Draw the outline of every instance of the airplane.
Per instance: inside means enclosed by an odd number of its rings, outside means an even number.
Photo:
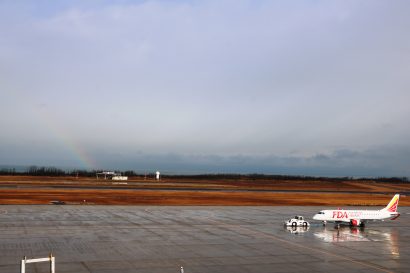
[[[325,226],[327,222],[334,222],[339,229],[341,223],[347,223],[353,226],[358,227],[356,226],[364,227],[365,223],[370,221],[374,221],[388,219],[393,220],[397,219],[401,215],[397,211],[400,194],[396,194],[391,200],[386,207],[380,210],[339,210],[341,209],[333,210],[323,210],[313,216],[313,219],[322,221]]]

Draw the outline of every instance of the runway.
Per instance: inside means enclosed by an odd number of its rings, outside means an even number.
[[[410,272],[410,252],[409,207],[399,207],[402,216],[395,221],[370,223],[363,229],[352,229],[348,227],[336,231],[331,224],[325,228],[319,223],[311,222],[312,226],[307,230],[299,229],[293,230],[284,228],[281,222],[297,214],[305,216],[308,220],[323,207],[236,207],[148,206],[100,206],[2,205],[0,209],[0,272],[8,273],[19,272],[19,265],[22,257],[46,257],[51,251],[56,256],[56,272],[96,273],[127,272],[179,272],[182,265],[185,273],[196,272],[358,272]],[[48,272],[48,264],[29,264],[26,272]]]

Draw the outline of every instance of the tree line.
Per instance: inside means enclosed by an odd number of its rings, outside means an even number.
[[[299,180],[306,181],[330,181],[334,182],[351,181],[368,181],[370,180],[380,182],[393,182],[397,183],[404,182],[409,182],[409,179],[406,177],[385,177],[369,178],[361,177],[363,178],[345,177],[321,177],[313,176],[291,175],[278,175],[260,174],[257,173],[253,174],[209,174],[187,175],[163,175],[162,177],[166,178],[183,179],[208,180],[218,179],[231,180],[285,180],[294,181]]]
[[[26,168],[26,170],[22,170],[18,171],[14,168],[0,168],[0,175],[18,175],[41,176],[56,176],[54,177],[63,176],[68,176],[91,177],[95,177],[97,172],[103,172],[103,170],[80,170],[82,169],[64,170],[59,168],[53,167],[39,167],[34,165]],[[116,170],[115,173],[120,173],[126,176],[140,176],[140,175],[131,170],[123,171]]]
[[[253,173],[254,174],[228,174],[220,173],[218,174],[197,174],[193,175],[163,174],[162,178],[178,179],[211,180],[219,179],[228,180],[285,180],[294,181],[298,180],[307,181],[331,181],[335,182],[350,181],[367,181],[369,180],[379,182],[402,183],[410,182],[408,177],[388,177],[366,178],[342,177],[319,177],[311,176],[289,175],[273,175]],[[32,165],[25,170],[20,170],[18,171],[14,168],[4,168],[0,169],[0,175],[18,175],[41,176],[50,176],[54,177],[65,176],[88,177],[95,177],[97,172],[101,172],[104,170],[84,170],[76,169],[67,171],[54,167],[40,167]],[[150,177],[156,175],[153,173],[138,173],[132,170],[125,171],[114,171],[128,177]]]

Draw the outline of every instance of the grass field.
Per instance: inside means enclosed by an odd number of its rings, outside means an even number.
[[[410,191],[410,183],[383,183],[371,181],[301,181],[269,180],[259,179],[255,180],[245,179],[234,180],[230,179],[199,180],[185,179],[166,179],[159,182],[147,179],[130,179],[124,184],[109,180],[99,180],[92,178],[58,177],[0,176],[0,204],[48,204],[52,201],[58,200],[70,204],[142,205],[278,205],[363,206],[385,206],[395,193],[405,193]],[[410,200],[403,194],[400,200],[400,206],[410,206]]]

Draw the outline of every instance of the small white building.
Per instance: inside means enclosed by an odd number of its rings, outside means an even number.
[[[158,171],[156,171],[156,180],[160,180],[160,172]]]
[[[112,171],[102,171],[104,172],[96,173],[97,180],[98,179],[101,177],[103,177],[106,181],[106,179],[117,180],[128,180],[128,177],[126,176],[122,176],[122,174],[121,173],[117,173]]]
[[[128,177],[127,176],[117,175],[115,176],[113,176],[112,179],[113,180],[121,181],[128,180]]]

